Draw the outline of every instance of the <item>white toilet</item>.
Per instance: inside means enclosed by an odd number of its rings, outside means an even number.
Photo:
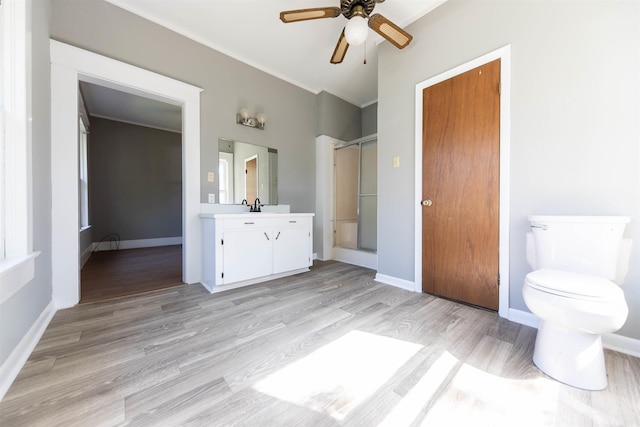
[[[532,230],[527,236],[527,258],[534,271],[526,276],[523,291],[524,300],[531,312],[540,318],[533,359],[537,367],[552,378],[575,387],[588,390],[600,390],[607,387],[607,381],[601,335],[619,330],[626,321],[628,310],[620,284],[627,272],[632,241],[622,238],[625,225],[630,221],[630,217],[604,216],[550,216],[534,215],[529,217]]]

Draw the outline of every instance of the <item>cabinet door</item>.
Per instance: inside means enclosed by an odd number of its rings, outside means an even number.
[[[269,229],[251,229],[247,230],[228,230],[223,233],[223,283],[227,284],[269,275],[272,274],[272,242]]]
[[[311,255],[310,251],[311,245],[311,237],[309,227],[284,227],[282,228],[274,228],[273,235],[273,269],[274,274],[298,269],[307,268],[311,265]]]

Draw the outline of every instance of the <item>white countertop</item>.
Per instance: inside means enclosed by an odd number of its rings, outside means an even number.
[[[199,214],[200,218],[207,219],[217,219],[226,218],[230,219],[237,218],[254,218],[258,217],[263,218],[270,218],[286,216],[307,216],[312,217],[316,214],[312,213],[285,213],[263,212],[253,212],[251,213],[214,213],[216,214],[209,213],[205,213]]]

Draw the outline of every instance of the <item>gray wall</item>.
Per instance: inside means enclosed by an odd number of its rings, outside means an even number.
[[[327,92],[320,92],[317,97],[318,103],[317,136],[324,135],[348,142],[362,137],[362,109]]]
[[[378,106],[377,102],[363,108],[362,109],[362,128],[361,133],[362,137],[371,135],[377,133],[377,116]]]
[[[79,233],[79,254],[80,256],[90,247],[93,242],[93,226],[84,230]]]
[[[94,240],[99,241],[111,233],[119,233],[121,240],[132,240],[182,236],[182,149],[181,134],[94,117],[91,117],[90,139],[88,147],[90,218]]]
[[[32,164],[31,171],[33,194],[33,250],[42,252],[35,260],[35,274],[34,279],[4,303],[0,307],[0,365],[4,363],[20,341],[29,330],[52,299],[51,271],[51,178],[50,121],[50,80],[49,31],[50,4],[47,0],[29,1],[31,22],[30,23],[32,48],[31,62],[32,90],[31,94],[32,104]]]
[[[315,207],[315,143],[317,110],[316,95],[249,66],[103,1],[99,0],[53,0],[51,35],[54,39],[165,75],[203,88],[201,99],[201,201],[206,203],[208,193],[217,193],[217,182],[207,182],[207,172],[217,172],[218,159],[217,152],[219,137],[276,148],[279,156],[279,202],[290,205],[294,212],[313,212]],[[269,117],[264,131],[235,124],[235,115],[243,106],[253,113],[264,112]]]
[[[414,168],[415,84],[508,44],[512,53],[510,176],[510,307],[526,311],[521,292],[524,277],[530,270],[525,258],[525,234],[528,230],[527,214],[623,214],[633,216],[625,235],[635,240],[631,267],[624,289],[630,313],[621,335],[640,339],[640,159],[638,118],[640,114],[639,2],[489,1],[450,0],[407,28],[414,38],[410,47],[400,51],[386,43],[380,46],[378,72],[379,203],[378,252],[380,273],[408,280],[414,279],[414,216]],[[401,156],[400,169],[392,169],[393,156]]]

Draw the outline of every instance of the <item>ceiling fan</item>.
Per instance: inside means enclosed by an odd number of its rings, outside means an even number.
[[[363,43],[367,36],[367,26],[372,29],[398,48],[403,49],[413,40],[411,35],[380,14],[372,14],[376,3],[381,3],[385,0],[340,0],[340,7],[323,7],[284,11],[280,12],[280,19],[285,23],[326,18],[334,18],[342,15],[349,20],[341,34],[330,61],[334,64],[342,63],[349,45],[358,45]]]

